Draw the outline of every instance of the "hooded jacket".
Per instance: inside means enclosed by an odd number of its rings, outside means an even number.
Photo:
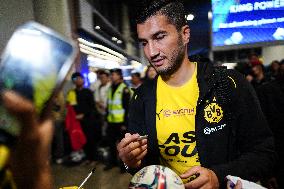
[[[213,67],[212,63],[197,63],[197,79],[200,93],[197,104],[195,121],[196,143],[201,165],[212,170],[217,176],[222,189],[225,185],[225,177],[228,175],[234,175],[252,181],[256,181],[263,177],[268,175],[273,166],[275,157],[273,137],[262,112],[254,90],[241,74],[233,70],[218,69]],[[155,80],[147,81],[136,90],[131,101],[129,113],[129,124],[128,129],[131,134],[138,133],[141,135],[148,135],[148,151],[142,162],[142,167],[155,164],[160,164],[159,159],[160,154],[158,144],[156,126],[156,118],[159,112],[156,112],[156,101],[157,77]],[[216,105],[224,112],[221,116],[209,116],[214,112],[214,108],[207,109]]]

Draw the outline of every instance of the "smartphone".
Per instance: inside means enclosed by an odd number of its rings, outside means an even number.
[[[66,77],[74,61],[77,51],[77,49],[74,42],[65,38],[51,29],[39,24],[35,22],[29,22],[17,28],[8,42],[1,57],[0,68],[0,94],[5,90],[12,90],[22,96],[32,101],[34,105],[39,118],[42,119],[47,115],[51,108],[53,98],[61,88]],[[8,114],[0,101],[0,142],[8,139],[2,134],[5,133],[10,138],[18,135],[20,131],[20,127],[16,120],[12,116]]]

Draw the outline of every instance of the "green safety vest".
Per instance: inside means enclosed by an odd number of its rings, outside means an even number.
[[[111,86],[110,89],[108,91],[108,112],[107,121],[110,123],[120,123],[124,122],[124,119],[125,111],[123,108],[122,99],[123,95],[123,91],[125,87],[127,87],[125,83],[121,83],[116,90],[112,97],[112,90]]]

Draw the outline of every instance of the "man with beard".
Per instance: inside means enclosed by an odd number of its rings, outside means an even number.
[[[128,131],[117,147],[119,155],[129,172],[133,173],[147,165],[160,164],[168,167],[175,171],[183,180],[186,188],[224,188],[226,175],[233,175],[252,181],[256,181],[268,174],[274,162],[274,156],[273,138],[259,105],[255,92],[249,84],[239,73],[221,68],[214,68],[211,63],[191,62],[188,58],[188,46],[190,35],[190,29],[186,22],[183,4],[176,0],[155,0],[146,2],[141,8],[137,17],[137,33],[146,57],[159,75],[153,80],[147,81],[135,91],[129,109],[129,116]],[[148,135],[147,139],[139,140],[140,135]]]

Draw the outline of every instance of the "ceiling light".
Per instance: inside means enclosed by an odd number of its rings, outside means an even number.
[[[126,60],[126,57],[120,53],[116,52],[117,51],[111,50],[111,49],[99,44],[95,44],[84,39],[80,38],[78,38],[78,41],[83,44],[88,46],[97,48],[103,50],[116,56],[122,59],[122,60]],[[117,42],[118,44],[119,39]]]
[[[98,26],[95,26],[96,31],[97,30],[100,30],[100,26],[96,25]]]
[[[188,14],[186,18],[189,22],[190,21],[194,19],[194,15],[192,14]]]

